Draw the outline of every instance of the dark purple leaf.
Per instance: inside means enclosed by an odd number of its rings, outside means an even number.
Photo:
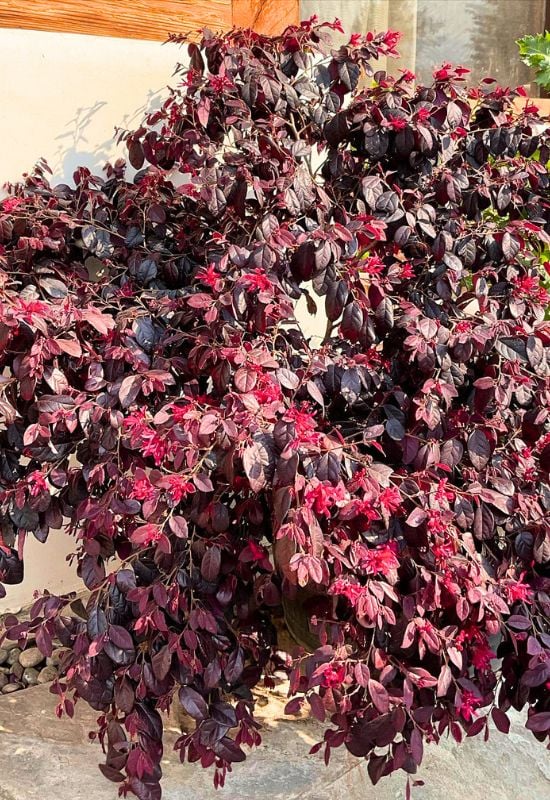
[[[208,707],[203,697],[195,690],[188,686],[184,686],[179,691],[178,698],[185,712],[195,720],[202,720],[208,717]]]
[[[473,466],[478,470],[482,470],[487,464],[491,455],[491,446],[484,432],[479,429],[477,429],[470,434],[467,443],[468,453]]]
[[[201,566],[201,572],[206,581],[214,582],[218,578],[221,562],[221,551],[216,545],[206,550],[202,559]]]

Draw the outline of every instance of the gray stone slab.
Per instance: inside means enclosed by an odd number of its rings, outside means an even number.
[[[341,749],[334,753],[329,770],[325,769],[320,755],[306,755],[312,744],[319,740],[323,727],[311,719],[290,720],[282,714],[282,702],[275,700],[264,713],[264,741],[261,747],[251,752],[246,762],[236,766],[224,789],[217,792],[212,787],[212,774],[194,765],[181,765],[171,750],[177,732],[168,725],[163,785],[165,800],[320,800],[403,800],[405,780],[402,772],[384,780],[376,787],[371,786],[364,764]],[[55,700],[44,685],[0,698],[0,800],[115,800],[118,788],[104,779],[96,768],[101,756],[98,744],[87,741],[87,734],[96,716],[90,709],[77,705],[76,719],[58,721],[52,715]],[[520,717],[515,715],[509,737],[493,732],[487,744],[475,738],[466,740],[461,746],[448,740],[441,746],[426,747],[425,761],[417,777],[425,781],[425,786],[413,788],[413,800],[550,800],[550,753],[524,730]]]

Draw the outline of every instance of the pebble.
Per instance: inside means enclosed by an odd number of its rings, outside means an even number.
[[[25,685],[30,686],[36,685],[39,681],[39,673],[37,669],[33,668],[28,668],[24,670],[22,676],[22,680]]]
[[[40,670],[36,681],[40,684],[49,683],[56,679],[58,675],[57,669],[53,666],[49,665]]]
[[[24,668],[20,663],[16,663],[12,665],[11,672],[15,677],[17,680],[21,680],[22,677],[24,672]]]
[[[2,694],[7,694],[12,693],[19,690],[24,687],[19,683],[7,683],[2,689]]]
[[[22,652],[20,648],[14,647],[9,651],[7,659],[7,664],[13,664],[17,662]]]
[[[64,647],[60,647],[53,650],[52,655],[46,659],[46,665],[48,666],[59,667],[61,660],[61,658],[69,649]]]
[[[36,647],[32,647],[27,649],[20,653],[19,658],[19,663],[25,668],[35,667],[43,661],[44,657],[40,650]]]
[[[6,650],[10,651],[19,646],[17,640],[10,640],[6,639],[2,644],[2,648]]]
[[[20,649],[17,641],[4,639],[0,647],[0,693],[8,694],[39,684],[47,684],[58,678],[61,659],[68,649],[58,642],[50,657],[46,658],[35,644],[35,638],[32,634],[28,636],[26,649]]]

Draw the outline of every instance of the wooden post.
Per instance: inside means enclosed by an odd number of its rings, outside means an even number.
[[[300,0],[233,0],[233,25],[237,27],[250,27],[261,33],[268,34],[279,34],[287,25],[296,24],[300,21]]]

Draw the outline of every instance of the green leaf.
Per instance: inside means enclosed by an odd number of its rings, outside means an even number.
[[[539,85],[546,87],[550,87],[550,32],[546,31],[544,34],[528,35],[523,37],[517,41],[521,60],[528,66],[536,71],[535,80]]]

